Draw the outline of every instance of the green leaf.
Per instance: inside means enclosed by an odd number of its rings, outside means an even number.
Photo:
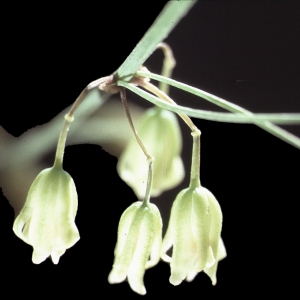
[[[138,71],[136,75],[143,76],[157,80],[168,84],[183,90],[200,97],[212,103],[229,111],[236,113],[242,113],[247,116],[255,117],[256,118],[259,116],[263,118],[262,120],[258,120],[253,118],[253,123],[271,134],[286,142],[295,147],[300,149],[300,139],[296,136],[270,122],[270,117],[275,119],[271,121],[282,124],[292,125],[295,124],[299,124],[300,120],[300,113],[270,114],[255,114],[239,106],[221,98],[214,95],[180,82],[176,81],[172,79],[148,72]]]
[[[122,86],[128,89],[142,97],[152,103],[165,109],[178,113],[185,114],[191,117],[199,118],[208,120],[221,122],[240,123],[251,123],[256,125],[284,141],[300,149],[300,139],[290,133],[270,122],[269,120],[285,124],[283,120],[278,120],[278,114],[255,114],[248,112],[247,114],[239,113],[231,114],[233,113],[224,113],[208,111],[198,109],[194,109],[187,107],[168,103],[153,95],[141,89],[130,83],[122,81],[118,81],[117,84],[118,86]]]
[[[177,24],[185,15],[189,10],[197,1],[169,1],[164,8],[160,14],[156,19],[152,25],[137,45],[119,68],[116,73],[117,79],[122,78],[123,81],[129,81],[138,69],[153,52],[156,48],[159,43],[163,41]]]

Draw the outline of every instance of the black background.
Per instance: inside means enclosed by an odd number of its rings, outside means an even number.
[[[206,274],[199,274],[192,283],[183,282],[178,288],[169,284],[169,266],[163,262],[146,272],[145,283],[148,297],[181,295],[198,297],[209,296],[213,298],[220,296],[241,299],[249,295],[266,295],[281,291],[287,295],[295,291],[299,263],[296,243],[299,229],[298,215],[300,151],[252,125],[227,124],[201,120],[194,120],[202,133],[201,160],[201,183],[212,191],[219,201],[224,215],[223,238],[229,256],[219,264],[217,285],[213,288]],[[19,19],[15,13],[23,11],[21,6],[7,11],[11,21],[2,28],[2,94],[0,123],[11,135],[18,136],[31,127],[44,123],[72,103],[86,85],[93,80],[110,74],[118,68],[162,9],[164,3],[152,5],[147,1],[139,4],[126,1],[126,4],[107,2],[96,7],[88,6],[62,8],[52,6],[36,8]],[[177,63],[173,78],[217,95],[255,112],[300,112],[300,106],[300,61],[299,22],[300,6],[298,1],[199,1],[166,40],[173,48]],[[112,264],[118,221],[121,214],[136,198],[130,188],[120,180],[115,170],[117,159],[95,145],[83,145],[66,147],[64,167],[74,178],[79,196],[79,208],[76,221],[81,237],[80,241],[63,255],[57,267],[49,259],[40,265],[33,265],[31,261],[32,248],[14,236],[11,229],[15,215],[5,196],[1,197],[0,221],[2,270],[1,288],[12,295],[21,294],[39,298],[42,293],[73,296],[80,292],[85,298],[107,296],[112,297],[120,295],[138,297],[127,284],[109,285],[106,279]],[[203,101],[172,89],[171,96],[180,104],[206,109],[220,110]],[[186,180],[175,192],[168,192],[154,202],[161,208],[166,229],[170,206],[176,194],[188,184]],[[145,64],[151,71],[160,72],[162,54],[156,52]],[[187,138],[184,145],[183,156],[190,160],[191,140],[188,131],[183,131]],[[288,130],[300,136],[299,126],[289,126]],[[128,93],[129,98],[134,99],[132,94]]]

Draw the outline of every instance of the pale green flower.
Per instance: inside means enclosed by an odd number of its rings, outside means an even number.
[[[78,203],[76,188],[71,176],[60,167],[53,167],[44,170],[38,175],[31,186],[24,206],[14,223],[13,230],[17,236],[25,242],[34,247],[32,258],[33,263],[38,264],[44,261],[47,257],[51,256],[53,263],[57,264],[61,255],[69,248],[73,246],[79,239],[79,233],[74,221],[76,215]]]
[[[181,156],[182,141],[180,128],[176,117],[172,112],[155,107],[147,110],[140,120],[137,126],[137,131],[149,154],[154,157],[153,174],[153,179],[151,192],[151,196],[157,197],[163,192],[176,186],[184,179],[184,168]],[[148,162],[143,152],[133,136],[119,158],[117,169],[119,175],[133,190],[139,199],[143,198],[145,193],[148,174]]]
[[[113,267],[108,277],[108,280],[111,284],[123,282],[127,277],[131,289],[137,293],[143,295],[147,293],[144,285],[143,278],[145,270],[157,264],[160,259],[160,255],[162,238],[162,220],[158,208],[152,203],[144,204],[139,201],[134,203],[128,208],[124,212],[121,217],[118,228],[118,237],[114,253],[115,257]]]
[[[226,251],[220,236],[222,225],[222,213],[219,204],[211,192],[205,188],[200,187],[190,187],[180,192],[176,198],[172,207],[170,219],[168,228],[162,244],[162,259],[170,263],[171,269],[171,273],[170,282],[174,285],[180,284],[183,280],[192,281],[199,272],[204,271],[211,279],[214,286],[216,283],[216,273],[218,261],[226,256]],[[172,257],[167,256],[167,252],[173,245]]]

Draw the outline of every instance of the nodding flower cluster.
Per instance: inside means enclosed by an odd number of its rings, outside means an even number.
[[[112,270],[108,277],[109,283],[118,283],[124,280],[127,276],[130,287],[136,292],[143,295],[147,292],[142,281],[146,269],[158,263],[160,257],[166,262],[170,263],[171,270],[170,283],[174,285],[180,284],[183,280],[192,281],[199,272],[203,271],[211,278],[212,284],[216,285],[216,274],[218,262],[226,256],[226,251],[221,237],[222,221],[222,214],[220,206],[214,195],[200,184],[199,172],[200,160],[200,131],[192,132],[193,140],[193,148],[190,186],[179,193],[173,204],[168,227],[163,240],[161,236],[161,218],[157,207],[152,204],[143,205],[142,202],[136,202],[124,212],[119,223],[118,238],[115,250],[115,259]],[[176,185],[182,180],[183,166],[180,155],[182,142],[180,130],[176,119],[173,113],[164,111],[159,108],[153,108],[146,111],[139,124],[138,131],[149,152],[154,153],[153,182],[152,196],[159,195],[166,190]],[[138,197],[142,197],[142,191],[141,186],[146,189],[147,175],[146,171],[146,160],[136,140],[132,140],[128,144],[120,158],[117,169],[121,178],[130,185]],[[171,258],[166,252],[173,246]]]
[[[162,238],[162,219],[158,208],[150,202],[150,196],[157,196],[179,184],[184,176],[184,169],[181,157],[182,140],[180,128],[176,117],[173,113],[157,107],[148,109],[140,121],[136,131],[134,127],[128,110],[125,90],[120,89],[121,97],[130,124],[135,136],[127,145],[119,159],[117,170],[121,178],[130,186],[141,201],[135,202],[125,210],[120,219],[113,266],[108,278],[109,284],[119,283],[127,279],[132,290],[143,296],[146,292],[143,280],[145,270],[156,265],[160,259],[170,264],[171,269],[170,284],[179,285],[183,280],[192,281],[199,272],[203,271],[211,278],[212,284],[216,284],[217,263],[227,255],[221,236],[222,222],[222,214],[220,206],[212,193],[201,185],[199,173],[200,163],[200,132],[186,115],[179,115],[192,130],[193,146],[190,182],[189,187],[180,192],[173,203],[168,227],[164,238]],[[75,185],[70,175],[62,169],[62,165],[66,136],[75,111],[83,97],[83,92],[65,117],[65,122],[59,138],[54,166],[41,172],[34,181],[30,189],[24,206],[14,223],[13,230],[17,236],[33,247],[32,261],[37,265],[50,256],[55,265],[67,249],[73,246],[80,238],[75,222],[78,202]],[[114,85],[113,93],[118,90],[112,77],[106,77],[92,83],[87,87],[93,88],[97,86],[103,90],[108,86]],[[155,88],[145,81],[140,79],[137,81],[156,92]],[[158,94],[166,101],[171,101],[166,94],[159,90]],[[166,253],[172,246],[172,257]]]
[[[164,238],[162,240],[162,220],[158,208],[147,200],[135,202],[125,210],[121,217],[118,229],[118,235],[113,266],[108,278],[109,283],[119,283],[127,279],[132,290],[139,294],[144,295],[146,291],[143,280],[145,270],[156,265],[160,259],[170,264],[171,269],[170,284],[179,285],[183,280],[192,281],[199,272],[203,271],[211,278],[212,284],[216,285],[216,274],[218,262],[226,256],[225,248],[221,238],[222,220],[222,214],[220,206],[212,193],[201,185],[199,175],[200,153],[200,131],[192,133],[194,142],[193,148],[190,186],[179,193],[173,204],[168,227]],[[36,264],[43,262],[47,257],[51,256],[53,263],[57,264],[62,255],[79,240],[79,233],[75,224],[75,218],[78,204],[75,185],[70,175],[58,164],[41,172],[34,181],[30,189],[24,206],[14,223],[13,230],[18,237],[33,247],[32,261]],[[133,189],[138,197],[142,198],[142,190],[149,190],[148,198],[152,195],[158,195],[175,186],[180,182],[184,174],[183,165],[180,155],[182,144],[181,134],[177,119],[172,113],[158,108],[152,108],[146,111],[140,123],[138,130],[147,148],[154,153],[153,180],[149,186],[146,169],[147,160],[135,140],[129,142],[120,158],[117,169],[120,175]],[[171,247],[173,248],[171,257],[166,253]]]

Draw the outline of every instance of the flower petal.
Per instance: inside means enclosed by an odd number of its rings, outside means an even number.
[[[175,230],[172,257],[171,264],[170,262],[171,270],[170,283],[177,285],[181,283],[187,276],[189,272],[193,270],[193,268],[198,256],[197,249],[197,241],[192,228],[193,191],[189,189],[185,189],[179,193],[175,200],[176,204],[175,209],[173,216],[175,219]]]
[[[154,216],[151,211],[147,208],[140,208],[143,219],[139,227],[139,235],[135,238],[137,238],[136,248],[135,248],[133,257],[128,270],[128,282],[131,288],[136,292],[142,295],[146,294],[146,291],[143,280],[146,264],[149,258],[150,253],[153,242],[155,230],[155,220]]]
[[[159,211],[155,204],[148,203],[149,207],[154,217],[155,228],[154,229],[154,238],[152,244],[150,256],[150,260],[146,262],[146,269],[150,268],[154,266],[159,262],[160,258],[162,242],[162,219]]]
[[[34,250],[32,256],[32,262],[35,264],[39,264],[44,261],[49,257],[50,253],[46,252],[42,251],[44,250],[34,248]]]
[[[118,229],[118,236],[117,243],[115,249],[115,257],[112,270],[109,274],[108,279],[109,283],[113,284],[115,283],[119,283],[125,280],[128,272],[129,267],[133,257],[137,242],[137,238],[139,235],[140,226],[143,219],[143,215],[140,210],[141,202],[134,202],[130,207],[126,209],[121,218]]]
[[[194,267],[195,271],[200,272],[204,269],[207,263],[212,264],[214,263],[214,259],[211,252],[209,238],[211,223],[211,216],[209,206],[209,202],[205,192],[205,189],[201,187],[194,189],[192,196],[193,203],[192,218],[193,216],[192,222],[193,230],[197,244],[197,260]]]
[[[212,193],[209,190],[205,189],[208,197],[209,201],[211,216],[210,242],[211,247],[213,251],[214,256],[216,260],[214,264],[211,266],[206,266],[204,270],[205,273],[209,276],[211,280],[213,285],[215,285],[217,281],[216,276],[218,262],[220,259],[220,255],[223,255],[224,253],[225,248],[223,242],[220,244],[221,239],[222,219],[222,212],[219,204]],[[222,253],[218,254],[221,249]]]

